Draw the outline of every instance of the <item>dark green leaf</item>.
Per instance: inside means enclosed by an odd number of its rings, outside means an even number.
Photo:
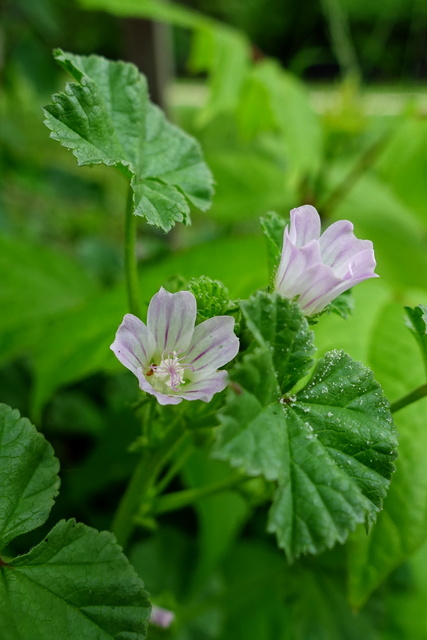
[[[195,140],[166,120],[164,114],[149,101],[146,81],[134,65],[122,62],[112,62],[97,56],[77,56],[57,50],[54,57],[73,77],[77,82],[67,84],[64,92],[53,96],[51,104],[45,108],[46,124],[51,131],[51,137],[73,151],[80,165],[106,164],[121,169],[131,180],[134,196],[133,205],[135,214],[145,217],[149,223],[168,231],[176,221],[189,222],[189,210],[188,200],[203,211],[209,207],[212,194],[212,179],[209,170],[203,161],[200,147]]]
[[[6,544],[17,536],[32,530],[45,522],[53,505],[54,499],[58,492],[59,482],[58,473],[59,465],[51,446],[26,418],[21,418],[19,412],[1,403],[0,408],[0,537],[0,551]]]
[[[119,639],[140,640],[145,639],[150,608],[142,583],[130,565],[111,533],[98,531],[72,520],[59,522],[42,542],[25,555],[17,558],[8,565],[0,567],[0,609],[3,623],[5,611],[8,615],[4,631],[11,639],[26,640],[32,638],[39,640],[64,640],[68,638],[107,640]]]
[[[271,295],[264,292],[259,292],[248,300],[241,303],[242,312],[248,327],[259,345],[266,345],[272,350],[274,367],[276,372],[278,383],[283,394],[291,390],[294,385],[306,374],[312,364],[312,356],[314,351],[313,340],[313,335],[304,316],[299,308],[294,303],[275,294]]]
[[[331,352],[320,360],[310,381],[302,391],[292,398],[283,398],[274,372],[272,352],[265,346],[246,356],[231,374],[234,382],[225,408],[219,417],[221,423],[216,446],[216,456],[244,469],[250,475],[262,474],[268,479],[277,481],[278,487],[269,517],[269,530],[276,533],[280,547],[284,548],[290,561],[304,553],[318,553],[338,542],[344,542],[357,523],[372,524],[382,504],[393,469],[397,440],[387,401],[371,371],[342,352]]]

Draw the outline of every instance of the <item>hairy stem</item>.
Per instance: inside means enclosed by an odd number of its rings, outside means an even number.
[[[427,395],[427,384],[424,384],[419,387],[402,398],[398,400],[391,404],[391,412],[394,413],[400,410],[408,405],[413,403],[421,399]]]
[[[136,248],[136,234],[137,218],[133,213],[133,192],[131,186],[129,185],[126,208],[125,229],[124,256],[124,262],[127,294],[128,300],[128,306],[130,313],[140,317],[140,294],[137,267]]]
[[[116,537],[119,544],[125,548],[135,528],[135,520],[139,506],[143,501],[152,487],[159,472],[173,450],[184,434],[183,428],[180,420],[173,424],[165,434],[158,447],[154,450],[150,449],[145,451],[139,463],[136,468],[129,484],[116,512],[112,525],[112,530]]]

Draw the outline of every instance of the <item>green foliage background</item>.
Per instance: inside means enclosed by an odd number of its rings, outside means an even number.
[[[126,182],[103,167],[77,168],[74,158],[50,140],[40,110],[64,86],[65,76],[56,70],[49,50],[56,45],[83,53],[103,53],[117,59],[126,49],[119,18],[156,16],[175,26],[180,67],[191,79],[175,85],[168,106],[171,118],[199,141],[217,186],[212,208],[203,214],[192,211],[193,227],[177,226],[168,237],[141,221],[138,243],[141,289],[145,305],[162,284],[173,290],[175,275],[185,280],[204,275],[223,282],[234,300],[270,283],[268,252],[257,218],[275,209],[284,219],[291,208],[310,201],[317,206],[326,224],[345,217],[354,223],[357,236],[373,240],[381,279],[365,283],[354,291],[355,312],[347,321],[333,314],[324,316],[314,328],[318,359],[332,349],[343,349],[372,370],[392,403],[425,381],[423,354],[405,324],[403,307],[427,303],[427,136],[423,90],[399,86],[381,102],[384,89],[368,90],[359,79],[402,79],[400,47],[407,36],[408,80],[421,75],[416,38],[426,20],[424,3],[382,2],[383,19],[372,15],[373,2],[319,2],[312,19],[322,21],[325,34],[337,14],[350,34],[346,49],[340,51],[324,33],[314,46],[289,45],[287,70],[272,58],[254,55],[253,42],[265,52],[267,36],[292,23],[292,15],[266,2],[253,3],[243,16],[240,3],[215,3],[216,18],[227,18],[244,32],[178,5],[132,0],[82,0],[80,4],[8,2],[4,8],[5,59],[0,100],[0,279],[0,399],[30,416],[43,430],[62,463],[62,489],[53,512],[54,521],[73,516],[93,527],[105,529],[138,456],[127,450],[139,435],[139,425],[130,407],[139,397],[132,377],[122,369],[108,349],[126,308],[121,247]],[[146,529],[129,555],[156,603],[175,610],[178,622],[169,633],[153,629],[149,636],[188,639],[291,638],[425,640],[427,624],[425,609],[427,558],[427,472],[426,399],[395,414],[399,435],[397,470],[376,525],[367,533],[360,525],[345,545],[290,565],[266,531],[266,498],[272,495],[271,477],[254,479],[239,491],[227,491],[201,499],[193,508],[159,517],[160,531]],[[176,488],[195,488],[221,481],[231,472],[227,462],[209,458],[197,442],[183,464]],[[300,80],[318,68],[317,62],[334,65],[334,77],[345,76],[335,86],[319,89]],[[11,543],[10,555],[27,552],[43,535],[29,531]],[[357,65],[346,66],[346,52],[357,49]],[[378,37],[360,35],[367,24]]]

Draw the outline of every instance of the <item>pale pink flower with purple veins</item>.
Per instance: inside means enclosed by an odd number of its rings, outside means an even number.
[[[369,278],[378,277],[374,272],[376,265],[372,242],[368,240],[359,240],[354,236],[352,222],[344,220],[335,222],[321,234],[321,224],[320,217],[316,209],[308,204],[290,211],[290,225],[285,228],[281,260],[275,276],[275,291],[284,298],[295,298],[306,316],[312,316],[320,312],[336,297],[353,286]]]
[[[196,300],[192,292],[184,291],[173,294],[162,288],[153,297],[148,307],[147,324],[132,314],[127,314],[119,328],[111,348],[121,363],[137,376],[141,390],[155,396],[161,405],[178,404],[184,399],[209,402],[215,393],[222,391],[227,386],[227,371],[217,369],[229,362],[237,355],[239,348],[239,341],[234,332],[234,319],[228,316],[219,316],[211,318],[195,326],[197,311]]]

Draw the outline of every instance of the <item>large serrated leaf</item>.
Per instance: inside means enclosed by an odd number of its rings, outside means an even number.
[[[117,167],[130,177],[134,196],[133,203],[135,214],[145,217],[149,223],[168,231],[177,221],[188,222],[190,209],[187,200],[204,211],[209,207],[212,194],[212,179],[209,169],[203,161],[200,147],[194,139],[167,121],[163,113],[149,101],[146,81],[134,65],[122,62],[112,62],[97,56],[79,56],[56,50],[55,59],[72,75],[76,82],[67,84],[65,91],[52,97],[52,103],[44,109],[46,118],[45,123],[51,131],[51,136],[73,152],[80,165],[104,164]]]
[[[278,484],[269,519],[269,530],[275,532],[290,561],[304,553],[319,553],[337,542],[343,542],[358,523],[372,524],[388,489],[397,442],[388,404],[371,371],[342,352],[330,352],[320,360],[310,381],[302,391],[291,399],[282,396],[273,367],[274,356],[265,345],[246,357],[231,373],[234,383],[225,408],[219,416],[221,424],[215,451],[216,456],[244,469],[250,475],[262,475]]]
[[[264,292],[259,292],[248,300],[241,303],[241,309],[247,325],[259,345],[265,345],[272,350],[274,366],[278,383],[283,394],[291,390],[294,385],[307,373],[313,363],[312,356],[314,352],[313,335],[303,314],[296,304],[275,294],[271,295]]]
[[[39,526],[44,523],[53,505],[54,499],[58,492],[59,482],[58,474],[59,464],[50,445],[41,434],[37,432],[28,419],[22,418],[17,410],[13,410],[6,405],[0,403],[0,550],[4,548],[10,540]]]
[[[146,636],[150,607],[142,583],[122,552],[111,533],[98,531],[72,520],[59,522],[42,542],[26,554],[0,567],[0,604],[2,637],[18,640],[60,640],[70,638],[85,640],[116,640],[120,638],[131,640],[143,640]]]

